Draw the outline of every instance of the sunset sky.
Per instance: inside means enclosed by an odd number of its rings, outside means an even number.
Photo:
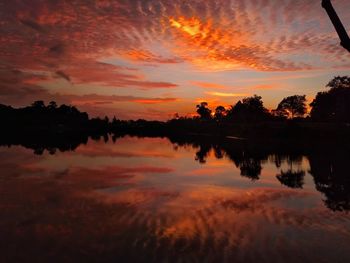
[[[121,119],[169,119],[176,113],[187,115],[193,113],[198,102],[207,101],[211,107],[232,105],[241,98],[255,94],[262,95],[266,108],[274,109],[283,97],[296,94],[305,94],[310,102],[318,91],[325,90],[325,85],[334,75],[350,75],[350,54],[339,45],[339,40],[327,15],[321,6],[321,0],[97,0],[0,0],[0,103],[16,106],[30,105],[34,100],[55,101],[74,105],[94,116],[114,115]],[[350,0],[333,0],[333,4],[346,27],[350,32]]]

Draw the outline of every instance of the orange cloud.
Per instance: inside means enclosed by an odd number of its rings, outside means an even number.
[[[230,93],[214,92],[206,92],[206,94],[219,97],[245,97],[250,95],[251,94],[239,93]]]
[[[175,27],[181,30],[185,33],[193,37],[197,37],[199,41],[200,40],[206,38],[211,34],[211,23],[206,24],[206,25],[201,23],[199,19],[193,17],[189,19],[187,19],[184,17],[179,17],[177,20],[173,18],[170,18],[170,22],[171,26]]]
[[[189,82],[193,85],[203,88],[207,88],[220,89],[226,89],[229,87],[220,84],[204,82],[194,81]]]
[[[131,50],[131,51],[124,53],[120,54],[123,56],[132,60],[147,62],[154,63],[167,64],[171,64],[180,63],[182,60],[178,58],[172,57],[168,58],[158,55],[152,53],[152,52],[145,50]]]
[[[128,96],[124,96],[110,95],[112,96],[104,95],[90,94],[88,95],[79,96],[77,95],[66,95],[66,98],[70,100],[74,105],[91,104],[96,104],[100,103],[105,104],[119,102],[131,102],[143,104],[151,104],[164,103],[175,102],[179,100],[176,98],[152,98],[142,97]]]
[[[179,85],[172,83],[168,82],[164,82],[150,81],[143,79],[143,77],[130,70],[131,69],[121,67],[106,63],[96,62],[88,60],[83,60],[79,62],[83,64],[80,66],[76,65],[79,61],[73,64],[66,65],[66,68],[64,72],[65,76],[70,79],[73,83],[78,84],[82,84],[86,83],[95,84],[114,87],[132,87],[142,89],[151,89],[174,88]]]
[[[251,87],[252,89],[261,90],[266,90],[275,89],[279,87],[279,85],[277,84],[268,84],[264,85],[258,85]]]
[[[179,99],[173,98],[157,98],[153,99],[135,99],[134,102],[144,104],[156,104],[163,103],[174,102],[178,100]]]
[[[270,56],[271,51],[269,46],[262,42],[255,42],[250,33],[245,30],[237,30],[234,28],[222,27],[220,23],[213,23],[210,18],[204,22],[198,17],[187,18],[182,15],[177,18],[169,18],[169,24],[174,28],[178,30],[174,37],[179,40],[177,43],[181,48],[175,48],[175,51],[185,58],[201,68],[213,70],[252,68],[262,71],[271,71],[275,70],[279,71],[304,69],[309,67],[305,62],[299,65],[295,62],[282,59],[277,56]]]
[[[177,29],[179,42],[177,43],[182,46],[175,51],[186,57],[195,64],[201,67],[214,69],[229,68],[236,68],[240,67],[238,61],[230,61],[224,58],[220,58],[222,53],[218,51],[218,48],[231,45],[235,43],[238,44],[239,40],[243,42],[243,39],[238,40],[238,36],[232,32],[228,31],[224,31],[214,27],[211,21],[204,23],[198,18],[193,17],[188,19],[182,16],[178,18],[170,18],[169,22],[172,27]]]

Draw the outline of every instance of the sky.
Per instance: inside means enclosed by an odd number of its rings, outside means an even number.
[[[0,0],[0,103],[17,107],[28,105],[37,100],[54,101],[74,105],[94,116],[115,116],[120,119],[151,119],[166,120],[177,114],[190,117],[199,102],[206,101],[212,109],[219,105],[227,107],[234,104],[242,98],[256,94],[262,96],[265,106],[273,110],[284,97],[297,94],[307,96],[308,101],[312,101],[317,92],[326,90],[326,85],[331,78],[338,75],[350,75],[350,54],[339,45],[339,40],[327,15],[320,5],[322,0],[96,0]],[[350,30],[350,0],[332,0],[333,4],[348,31]]]

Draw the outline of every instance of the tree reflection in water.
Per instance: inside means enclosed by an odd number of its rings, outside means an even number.
[[[304,183],[304,179],[306,172],[300,169],[302,168],[300,168],[302,161],[302,156],[295,155],[292,155],[285,157],[289,165],[289,169],[285,171],[281,169],[280,175],[279,173],[276,177],[280,182],[281,184],[291,188],[303,188]],[[279,163],[280,164],[276,167],[280,167],[281,157],[278,157]],[[294,167],[297,166],[297,168]]]
[[[350,211],[350,183],[349,170],[350,160],[349,151],[337,149],[337,151],[325,152],[316,152],[308,157],[310,164],[310,173],[314,179],[316,189],[324,194],[325,198],[324,202],[328,208],[334,211]]]
[[[282,184],[291,188],[303,188],[305,173],[305,171],[297,171],[290,170],[286,171],[280,171],[282,172],[275,177],[282,183],[280,184]]]
[[[350,186],[349,167],[350,153],[348,144],[340,146],[336,144],[332,145],[315,144],[310,146],[299,142],[283,143],[270,141],[265,143],[240,140],[230,140],[221,138],[181,136],[168,138],[176,147],[189,146],[196,149],[195,160],[202,164],[205,164],[212,151],[215,158],[220,159],[226,158],[232,162],[236,167],[240,169],[241,176],[248,178],[253,181],[259,180],[263,169],[263,164],[269,160],[273,162],[278,169],[285,160],[289,165],[289,169],[285,170],[281,169],[280,173],[276,175],[277,180],[283,185],[295,189],[302,188],[304,184],[304,178],[307,173],[311,174],[314,180],[316,189],[324,195],[324,202],[327,207],[334,211],[350,211]],[[57,151],[63,152],[66,151],[73,151],[82,144],[87,144],[89,136],[81,136],[63,137],[55,136],[54,138],[46,137],[35,138],[31,137],[15,138],[1,138],[0,145],[7,146],[16,145],[20,145],[33,150],[34,154],[42,155],[45,150],[54,155]],[[108,143],[110,136],[107,134],[97,134],[90,137],[93,140]],[[303,170],[300,164],[305,156],[310,163],[310,171]],[[115,143],[122,135],[113,134],[110,139]]]
[[[220,144],[215,144],[210,147],[207,143],[199,145],[201,156],[198,160],[202,163],[205,163],[211,148],[217,152],[219,148],[221,153],[220,157],[225,156],[235,164],[241,171],[241,175],[254,181],[259,180],[262,170],[262,164],[268,160],[269,158],[273,160],[277,168],[280,168],[283,161],[287,161],[290,166],[288,170],[282,170],[276,177],[280,183],[290,188],[303,188],[305,175],[308,172],[313,176],[316,189],[320,192],[324,194],[325,198],[324,202],[327,207],[334,211],[350,211],[350,183],[349,170],[350,152],[348,148],[338,144],[322,146],[323,144],[310,147],[301,146],[297,144],[285,145],[281,146],[279,142],[274,145],[273,143],[269,145],[244,143],[240,142],[233,142],[229,143],[223,142]],[[301,165],[303,155],[307,158],[310,164],[310,171],[302,170]],[[205,154],[202,153],[205,148]]]
[[[345,263],[349,261],[349,201],[350,183],[347,177],[349,153],[344,145],[310,147],[296,143],[244,141],[208,137],[204,138],[174,137],[168,139],[136,138],[102,135],[92,137],[50,138],[3,140],[3,145],[22,145],[43,156],[37,156],[20,147],[0,150],[1,169],[0,262],[217,262],[296,262],[302,258],[304,262],[337,262],[340,254]],[[323,192],[325,205],[313,188],[312,177],[318,191]],[[324,235],[329,242],[323,242]],[[92,139],[99,143],[88,141]]]

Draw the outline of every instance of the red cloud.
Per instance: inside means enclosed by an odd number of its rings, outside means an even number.
[[[48,92],[47,81],[69,80],[69,84],[60,81],[60,85],[68,85],[73,89],[78,89],[77,85],[89,84],[135,90],[169,89],[178,87],[176,83],[168,82],[166,76],[149,79],[146,73],[136,68],[131,71],[130,66],[119,66],[104,63],[100,61],[117,61],[113,64],[141,62],[145,64],[169,64],[173,67],[182,67],[181,62],[186,62],[204,70],[251,69],[258,71],[288,71],[318,69],[349,69],[349,57],[339,45],[339,41],[329,20],[317,1],[295,0],[291,1],[263,0],[208,1],[156,0],[134,1],[129,0],[111,1],[87,1],[83,0],[69,1],[58,0],[54,1],[37,0],[2,1],[0,13],[0,96],[3,102],[10,102],[17,105],[36,99],[55,99],[69,102],[71,98],[59,94],[60,86],[56,85]],[[345,23],[350,19],[349,11],[350,3],[346,0],[337,0],[336,7]],[[175,101],[171,98],[136,98],[132,101],[141,104],[149,104]],[[148,116],[159,116],[166,112],[154,109],[147,109]],[[219,89],[226,87],[198,82],[197,86]],[[109,108],[103,107],[94,108],[90,105],[85,106],[96,113]],[[91,103],[108,105],[110,100],[96,100]],[[128,116],[136,116],[137,112],[144,113],[144,109],[137,109]],[[16,77],[13,70],[22,72]]]
[[[213,3],[206,1],[184,3],[180,0],[168,1],[148,1],[139,5],[137,1],[88,2],[80,0],[74,2],[33,0],[30,6],[22,1],[3,3],[0,18],[2,32],[0,57],[6,61],[33,67],[48,68],[66,66],[75,61],[83,65],[86,58],[95,59],[121,54],[140,61],[156,63],[174,63],[184,61],[189,61],[201,66],[234,67],[244,66],[262,70],[295,70],[319,67],[319,63],[314,63],[309,60],[302,61],[293,57],[292,52],[299,56],[308,50],[321,59],[330,60],[336,64],[342,63],[326,54],[329,52],[338,58],[341,54],[337,39],[329,22],[318,2],[297,0],[283,3],[272,0],[237,0],[231,3],[225,0],[220,0]],[[173,56],[165,57],[147,49],[147,43],[156,42],[166,45],[173,52]],[[349,5],[347,1],[339,0],[336,8],[347,10]],[[300,23],[300,29],[293,27],[293,23]],[[311,25],[317,23],[322,26],[318,29]],[[345,20],[350,18],[345,14],[342,16]],[[173,43],[180,46],[174,48]]]

